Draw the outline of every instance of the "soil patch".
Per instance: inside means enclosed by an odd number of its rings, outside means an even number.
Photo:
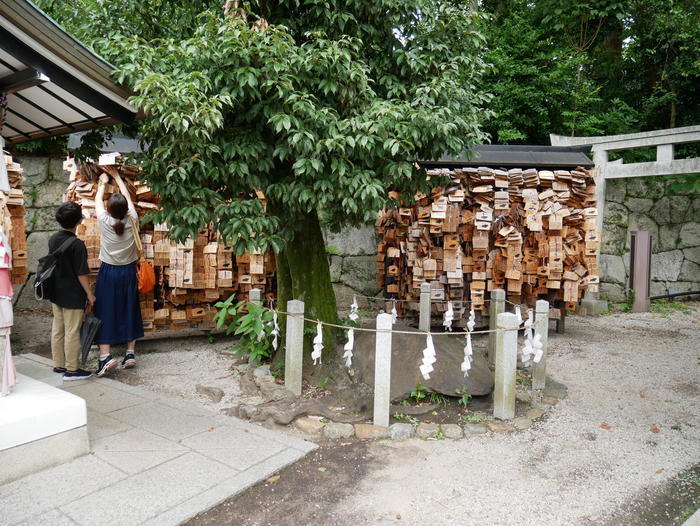
[[[681,472],[659,487],[647,489],[622,506],[605,522],[593,522],[605,526],[681,526],[700,506],[700,464],[696,464],[691,469]]]
[[[316,450],[303,459],[279,473],[279,479],[273,477],[252,487],[245,493],[228,499],[217,506],[184,523],[188,526],[221,526],[225,525],[248,526],[283,526],[349,524],[358,522],[346,513],[340,516],[332,510],[365,478],[374,459],[367,442],[356,442]]]

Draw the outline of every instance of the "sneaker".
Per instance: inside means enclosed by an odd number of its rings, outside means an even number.
[[[66,373],[67,369],[64,367],[54,367],[53,370],[53,372],[57,373],[62,374]]]
[[[96,376],[101,377],[105,375],[115,367],[117,366],[118,362],[111,355],[107,355],[104,359],[100,359],[98,363],[98,368],[96,372]]]
[[[89,378],[93,375],[89,372],[82,369],[79,369],[75,371],[68,371],[64,373],[63,378],[64,381],[68,381],[81,380]]]
[[[124,358],[121,365],[125,369],[127,369],[134,368],[136,364],[135,355],[132,353],[127,353]]]

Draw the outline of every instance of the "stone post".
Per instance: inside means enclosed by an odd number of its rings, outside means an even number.
[[[602,246],[603,230],[603,222],[605,211],[606,171],[609,158],[608,151],[603,149],[594,149],[593,154],[593,158],[595,165],[596,201],[597,215],[596,222],[599,239]],[[592,292],[587,289],[581,302],[581,306],[585,308],[588,315],[596,316],[601,313],[608,310],[608,304],[606,300],[601,300],[598,292]],[[600,265],[600,256],[598,252],[596,255],[596,263]]]
[[[647,231],[631,231],[630,278],[630,285],[634,295],[632,307],[632,313],[649,312],[650,308],[650,284],[651,268],[652,240],[651,232]]]
[[[505,311],[505,302],[506,294],[504,289],[495,289],[491,291],[489,307],[489,330],[495,330],[497,325],[497,319],[499,314]],[[488,356],[489,364],[494,364],[495,360],[496,350],[497,332],[491,332],[488,336]]]
[[[287,303],[287,312],[290,314],[286,316],[285,381],[285,387],[297,396],[301,396],[302,380],[303,354],[304,320],[303,321],[304,310],[304,302],[297,300],[292,300]]]
[[[539,363],[533,363],[532,372],[532,390],[541,390],[545,388],[546,378],[546,364],[548,348],[549,309],[549,303],[545,300],[539,300],[536,302],[535,317],[535,335],[539,334],[543,348],[543,353]]]
[[[425,332],[429,332],[431,324],[431,284],[426,282],[421,284],[420,291],[420,302],[419,325],[419,330]]]
[[[261,289],[254,288],[249,291],[249,302],[258,305],[262,305]]]
[[[259,306],[262,305],[261,293],[261,289],[254,288],[249,291],[249,303],[254,304]],[[248,359],[248,363],[252,366],[256,367],[260,365],[260,361],[251,355],[249,355]]]
[[[391,368],[392,326],[392,316],[386,313],[382,313],[377,316],[376,329],[383,332],[376,332],[375,343],[375,361],[374,384],[374,403],[373,424],[388,427],[391,398],[390,390],[391,386]]]
[[[657,145],[656,154],[656,158],[657,162],[668,162],[674,160],[675,152],[675,144],[664,144],[662,145]]]
[[[495,367],[494,408],[494,417],[503,420],[515,418],[515,398],[517,355],[517,330],[499,330],[497,333]],[[503,312],[497,316],[497,329],[515,329],[518,325],[516,314]]]

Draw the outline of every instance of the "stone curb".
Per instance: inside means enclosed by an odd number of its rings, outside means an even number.
[[[296,429],[316,439],[320,437],[330,440],[345,440],[353,438],[360,440],[405,440],[413,438],[418,438],[424,440],[458,440],[489,433],[510,433],[526,430],[547,413],[541,408],[531,408],[523,415],[508,421],[491,421],[482,423],[450,424],[443,424],[421,423],[417,424],[405,423],[394,423],[388,427],[380,426],[369,423],[350,424],[333,422],[319,416],[301,416],[293,423]]]

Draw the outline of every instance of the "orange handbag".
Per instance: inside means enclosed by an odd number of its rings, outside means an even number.
[[[146,261],[143,255],[143,249],[139,233],[138,225],[131,215],[128,215],[132,225],[134,238],[139,258],[139,260],[136,265],[138,284],[138,291],[142,294],[147,294],[154,289],[156,281],[154,269],[150,263]]]

